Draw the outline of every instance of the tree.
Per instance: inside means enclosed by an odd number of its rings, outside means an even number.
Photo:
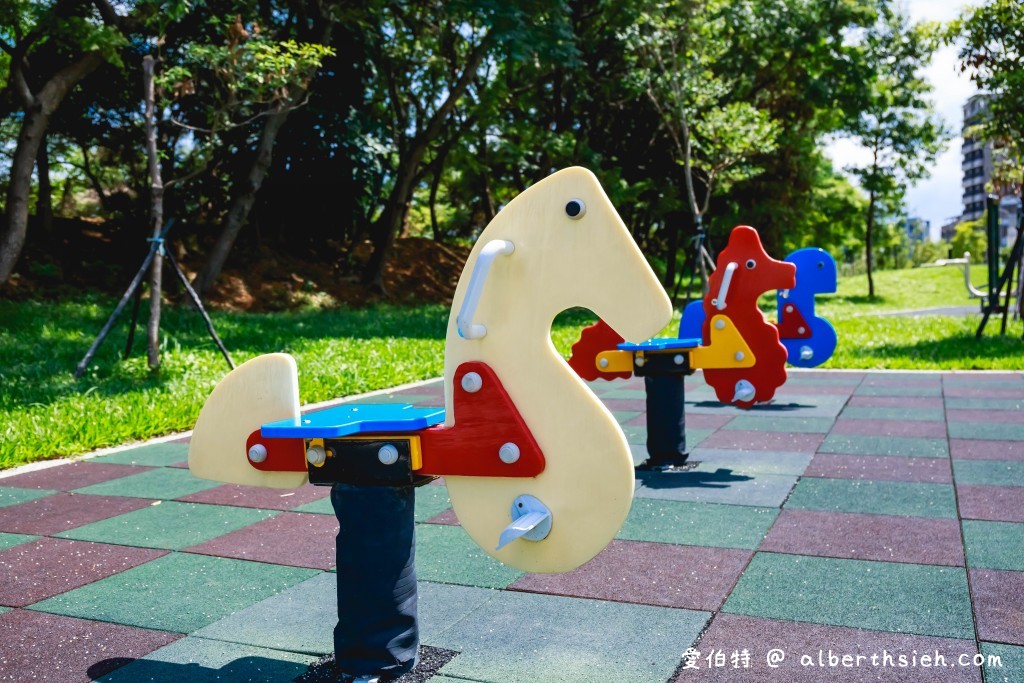
[[[847,169],[858,178],[869,199],[865,218],[864,241],[869,298],[876,296],[873,275],[874,241],[881,205],[886,202],[898,202],[907,184],[926,177],[949,136],[944,124],[934,113],[931,103],[926,99],[930,86],[918,73],[937,46],[937,34],[931,26],[910,24],[906,16],[884,6],[878,21],[865,36],[863,49],[874,69],[869,100],[851,130],[851,135],[872,154],[868,164]]]

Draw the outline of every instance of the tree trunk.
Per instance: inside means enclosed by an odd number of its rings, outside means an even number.
[[[154,92],[154,58],[148,55],[143,58],[146,145],[151,194],[151,213],[152,235],[154,240],[159,240],[163,229],[163,198],[164,190],[157,144],[156,128],[154,120],[155,115]],[[150,315],[147,327],[148,350],[147,354],[149,369],[154,370],[159,369],[159,331],[161,310],[162,284],[163,244],[158,242],[156,246],[156,255],[151,264],[150,276]]]
[[[236,197],[229,211],[223,228],[206,262],[192,283],[195,290],[200,293],[208,292],[219,276],[229,254],[242,227],[246,224],[257,194],[271,166],[273,149],[276,138],[293,107],[288,105],[280,111],[266,118],[257,149],[256,156],[243,189]]]
[[[38,192],[36,210],[36,215],[43,232],[48,238],[52,237],[53,225],[52,185],[50,175],[50,168],[46,136],[44,131],[39,147],[36,160],[36,167],[38,182]]]
[[[875,298],[875,291],[873,279],[873,236],[875,216],[876,193],[872,190],[869,194],[869,204],[865,237],[866,257],[866,268],[869,290],[869,299]]]
[[[0,238],[0,285],[9,279],[20,256],[26,237],[29,210],[28,206],[32,172],[40,146],[52,116],[70,89],[98,67],[104,61],[99,51],[93,51],[56,73],[44,86],[38,94],[32,96],[32,101],[26,103],[15,152],[10,169],[10,184],[8,188],[6,205],[7,217],[7,230]]]
[[[439,167],[435,172],[432,181],[429,196],[429,211],[430,215],[433,241],[440,243],[442,241],[439,231],[436,208],[436,203],[437,195],[442,176],[441,170]]]

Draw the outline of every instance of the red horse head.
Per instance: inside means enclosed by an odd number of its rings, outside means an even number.
[[[710,326],[713,315],[724,315],[729,317],[749,347],[756,360],[753,367],[734,369],[704,369],[705,381],[714,388],[718,399],[724,403],[731,403],[748,408],[756,402],[769,400],[786,379],[787,349],[780,343],[777,328],[766,320],[757,306],[757,298],[767,291],[795,288],[796,268],[793,264],[775,260],[766,253],[756,230],[748,226],[738,226],[733,229],[726,247],[719,255],[716,269],[710,278],[708,295],[704,299],[705,320],[703,330],[704,344],[710,341]],[[750,384],[739,384],[743,379]]]

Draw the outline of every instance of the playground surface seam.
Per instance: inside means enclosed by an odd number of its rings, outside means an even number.
[[[695,468],[638,477],[633,507],[616,540],[592,561],[568,575],[530,575],[500,564],[474,545],[459,527],[442,482],[417,489],[417,555],[422,645],[430,667],[413,680],[570,683],[645,683],[699,681],[1024,681],[1024,373],[858,372],[794,372],[771,404],[744,411],[721,405],[697,375],[687,380],[687,435]],[[185,466],[188,436],[0,477],[0,681],[311,681],[308,666],[331,652],[335,605],[334,542],[337,526],[325,487],[285,491],[222,485],[193,478]],[[633,380],[590,384],[622,424],[637,462],[645,458],[644,382]],[[441,382],[405,386],[367,399],[443,406]]]

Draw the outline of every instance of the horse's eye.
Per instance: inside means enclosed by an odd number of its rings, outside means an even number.
[[[749,269],[754,269],[756,266],[756,261],[753,259],[748,259],[746,262],[746,268]]]
[[[577,220],[583,217],[586,212],[586,206],[582,199],[570,199],[565,206],[565,211],[570,219]]]

